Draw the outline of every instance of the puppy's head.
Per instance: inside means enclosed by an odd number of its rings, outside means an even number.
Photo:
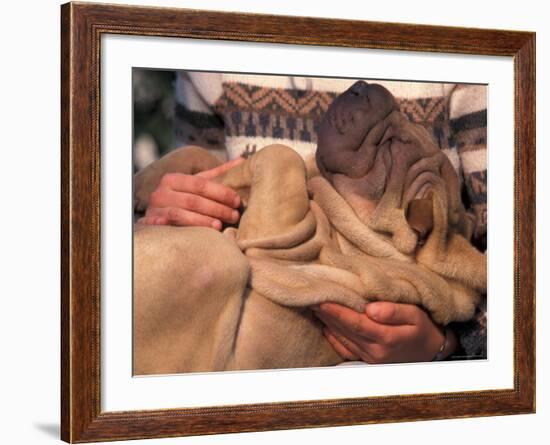
[[[322,174],[329,179],[335,174],[340,174],[352,178],[359,178],[364,176],[371,170],[374,158],[372,148],[368,143],[368,136],[377,124],[384,120],[392,111],[397,110],[396,102],[388,90],[377,84],[368,84],[363,81],[358,81],[335,99],[328,109],[320,126],[318,147],[316,153],[317,164]]]
[[[380,85],[358,81],[334,100],[321,123],[316,159],[319,170],[352,207],[362,221],[381,233],[391,236],[397,248],[405,253],[411,253],[418,245],[423,243],[432,229],[434,218],[432,201],[435,194],[446,209],[440,209],[445,225],[460,226],[459,232],[468,231],[464,209],[461,202],[458,177],[446,156],[438,147],[432,137],[423,126],[410,122],[406,116],[399,111],[396,101],[390,92]]]

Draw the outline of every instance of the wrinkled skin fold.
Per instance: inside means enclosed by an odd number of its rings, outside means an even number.
[[[342,361],[322,335],[321,326],[308,308],[323,302],[336,302],[361,312],[369,301],[381,300],[420,305],[440,324],[471,319],[482,294],[486,293],[486,257],[469,243],[473,222],[461,203],[458,178],[452,166],[424,128],[412,123],[398,111],[392,95],[381,86],[357,82],[332,103],[321,126],[316,159],[303,160],[291,148],[280,145],[267,146],[217,179],[238,192],[246,209],[237,228],[226,228],[223,234],[207,228],[136,226],[134,242],[134,374],[148,374],[333,365]],[[209,169],[218,162],[202,148],[188,147],[171,152],[172,161],[161,160],[136,175],[135,206],[146,208],[148,195],[156,186],[164,170],[194,173],[199,165]]]

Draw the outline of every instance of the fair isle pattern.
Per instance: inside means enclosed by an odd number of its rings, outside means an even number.
[[[469,206],[476,219],[475,231],[474,235],[476,248],[477,247],[484,252],[486,250],[487,220],[487,170],[477,171],[465,175],[465,180],[464,180],[466,192],[470,201]]]
[[[423,125],[433,136],[440,149],[444,150],[446,154],[454,156],[449,144],[450,137],[448,117],[447,116],[448,110],[446,98],[442,97],[419,97],[421,98],[409,99],[396,98],[400,111],[407,115],[410,121]],[[459,174],[458,166],[453,162],[455,168]]]
[[[324,114],[337,94],[332,92],[276,88],[271,88],[235,82],[223,82],[223,94],[218,99],[213,106],[213,110],[222,116],[225,125],[226,145],[230,158],[247,155],[266,146],[266,142],[290,145],[298,151],[303,157],[312,152],[311,147],[316,147],[318,130]]]
[[[262,112],[282,114],[305,117],[314,115],[321,118],[329,106],[337,95],[336,93],[305,90],[270,88],[244,84],[242,83],[223,83],[223,92],[221,96],[214,105],[214,109],[222,111],[225,115],[230,110],[235,110],[253,112]]]
[[[286,116],[278,114],[260,113],[233,110],[224,115],[224,120],[226,124],[226,137],[237,137],[242,136],[256,138],[256,137],[265,138],[286,139],[307,142],[317,143],[317,135],[320,123],[320,118],[316,119],[312,118],[306,119],[300,118],[293,116]]]
[[[321,77],[256,74],[226,73],[217,73],[219,83],[239,83],[274,89],[326,91],[339,94],[356,82],[360,78],[337,78]],[[378,79],[362,78],[368,83],[377,83],[390,90],[395,97],[406,98],[429,97],[448,97],[451,91],[457,86],[453,83],[435,83]],[[218,97],[222,93],[215,85],[213,94],[209,94],[209,98]],[[200,73],[200,78],[205,77],[208,73]],[[197,83],[196,75],[192,74],[193,81]],[[212,76],[208,82],[212,86]],[[214,98],[210,103],[216,102]]]
[[[458,99],[451,102],[452,117],[449,122],[451,131],[450,144],[456,147],[462,168],[465,190],[463,196],[466,206],[475,217],[475,223],[474,244],[482,251],[486,251],[487,235],[487,110],[481,108],[486,102],[486,96],[485,87],[458,85],[454,92]],[[472,107],[467,107],[470,100]]]
[[[337,97],[337,93],[330,92],[286,89],[278,89],[235,83],[224,83],[222,96],[214,103],[213,109],[221,114],[226,115],[233,111],[256,113],[270,113],[288,115],[295,117],[306,117],[314,116],[321,119],[331,103]],[[429,97],[427,98],[403,99],[397,99],[400,110],[404,113],[414,122],[421,123],[427,126],[441,119],[447,110],[445,97]]]
[[[411,121],[426,124],[432,124],[445,115],[446,109],[445,97],[430,97],[428,98],[402,99],[397,99],[398,104],[401,111],[408,116]]]
[[[246,84],[238,82],[223,82],[221,95],[212,107],[224,120],[226,137],[237,139],[245,145],[235,146],[226,139],[226,145],[230,153],[230,157],[240,156],[253,146],[257,149],[261,149],[253,138],[290,140],[299,143],[317,143],[317,134],[323,115],[337,94],[333,92],[275,88]],[[410,120],[424,126],[431,132],[441,149],[449,150],[448,122],[445,118],[447,110],[445,97],[438,97],[397,99],[400,110],[407,115]],[[242,138],[251,138],[247,142]]]

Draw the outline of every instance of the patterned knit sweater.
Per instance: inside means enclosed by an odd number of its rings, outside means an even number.
[[[317,132],[322,118],[332,100],[358,79],[340,79],[196,72],[180,71],[176,76],[175,146],[192,144],[202,146],[223,160],[249,156],[269,144],[280,143],[291,147],[304,157],[315,152],[317,144]],[[401,109],[413,122],[421,124],[429,130],[456,170],[463,186],[463,200],[466,208],[475,215],[476,223],[473,243],[484,252],[486,248],[487,216],[486,184],[487,180],[486,142],[487,138],[487,91],[485,85],[415,82],[377,81],[394,95]],[[451,358],[458,359],[486,358],[486,303],[484,300],[473,321],[453,326],[460,339],[461,348]]]

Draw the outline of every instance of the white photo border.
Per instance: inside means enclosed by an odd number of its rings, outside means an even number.
[[[293,45],[103,34],[101,44],[101,279],[101,411],[115,411],[199,407],[255,403],[485,390],[508,389],[513,388],[514,190],[514,70],[512,57],[504,57]],[[132,377],[132,80],[132,67],[297,75],[399,80],[488,83],[488,359],[456,362],[421,363],[401,365],[378,365],[186,374],[170,376]]]

